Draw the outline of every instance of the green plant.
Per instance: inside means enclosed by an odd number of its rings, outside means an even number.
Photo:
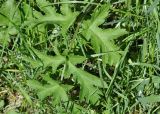
[[[136,0],[136,2],[130,1],[115,0],[109,1],[98,1],[94,0],[74,1],[62,0],[58,1],[44,0],[26,1],[4,0],[0,8],[0,41],[1,61],[0,69],[2,84],[0,90],[4,94],[0,95],[1,105],[1,109],[3,113],[9,112],[13,108],[13,112],[42,113],[86,113],[90,114],[101,113],[105,114],[112,113],[154,113],[159,110],[159,70],[159,19],[159,1],[142,1]],[[11,95],[17,98],[17,101],[9,100]],[[16,105],[12,107],[11,104],[19,102],[22,106]],[[18,100],[18,96],[24,97]],[[8,100],[8,104],[4,101]]]

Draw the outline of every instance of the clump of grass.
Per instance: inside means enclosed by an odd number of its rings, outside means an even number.
[[[56,2],[45,0],[28,1],[2,0],[2,4],[0,10],[0,62],[0,109],[1,113],[58,113],[62,114],[71,113],[75,114],[78,113],[100,113],[104,114],[109,113],[121,114],[128,113],[156,113],[159,109],[159,95],[160,53],[160,44],[159,1],[142,1],[136,0],[135,2],[131,1],[93,1],[62,1]]]

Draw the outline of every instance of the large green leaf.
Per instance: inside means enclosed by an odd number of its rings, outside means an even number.
[[[64,63],[66,59],[64,59],[66,58],[60,55],[54,56],[50,56],[44,53],[32,48],[32,49],[35,54],[39,59],[35,61],[36,60],[32,59],[29,57],[24,56],[23,59],[24,60],[28,62],[30,62],[33,67],[39,67],[43,66],[45,68],[49,66],[51,66],[53,70],[54,73],[55,71],[59,65]]]
[[[91,38],[91,42],[96,53],[107,53],[107,54],[103,56],[103,62],[112,65],[117,63],[120,59],[120,53],[118,52],[119,48],[119,47],[115,45],[114,40],[123,35],[127,33],[126,30],[118,28],[110,29],[103,29],[99,27],[104,21],[105,23],[105,18],[108,14],[109,10],[109,5],[103,5],[100,9],[96,9],[92,15],[91,19],[88,20],[83,23],[83,30],[82,32],[84,36],[87,40],[90,40]]]
[[[81,63],[85,60],[85,57],[76,55],[68,55],[68,62],[66,70],[67,74],[73,74],[73,76],[74,80],[78,82],[80,85],[80,98],[81,100],[88,99],[86,100],[93,102],[91,103],[96,103],[102,94],[99,89],[100,88],[106,88],[108,87],[106,83],[96,76],[93,75],[79,68],[75,68],[77,67],[74,65]],[[34,49],[32,49],[35,54],[40,60],[36,61],[35,61],[31,59],[27,59],[26,57],[25,61],[27,61],[34,65],[35,67],[39,67],[37,66],[40,65],[44,66],[44,68],[48,66],[52,66],[55,71],[60,64],[65,64],[66,59],[65,57],[60,55],[54,56],[50,56],[38,51]],[[43,86],[36,81],[35,82],[31,81],[33,82],[28,85],[32,86],[32,88],[37,89],[41,89],[45,91],[42,91],[38,94],[42,99],[47,96],[52,95],[49,93],[44,95],[43,93],[47,92],[48,91],[53,91],[53,92],[59,89],[60,89],[55,82],[56,85],[52,86],[48,85],[44,88],[48,88],[48,90],[43,89]],[[54,84],[53,80],[51,81],[50,79],[46,78],[44,78],[48,83],[52,85]],[[72,87],[66,85],[62,85],[62,87],[71,89],[70,88]]]
[[[36,68],[37,67],[41,67],[43,66],[45,68],[49,66],[51,66],[53,70],[53,73],[57,68],[58,66],[65,63],[66,59],[66,57],[61,55],[51,56],[37,50],[33,48],[32,49],[32,50],[34,53],[39,59],[35,60],[30,58],[31,57],[23,56],[23,58],[21,58],[27,62],[29,62],[32,66],[32,67]],[[79,63],[82,63],[85,59],[85,57],[77,55],[68,55],[69,58],[71,63],[75,65]]]
[[[43,100],[47,97],[49,96],[53,96],[54,105],[55,104],[60,103],[62,101],[68,101],[67,91],[68,91],[73,87],[69,85],[62,86],[64,85],[61,85],[57,82],[53,80],[53,79],[48,76],[45,76],[44,79],[45,80],[49,83],[44,85],[43,85],[39,82],[35,80],[29,80],[27,81],[27,85],[36,90],[37,90],[37,94],[40,99]]]
[[[79,68],[76,68],[69,60],[68,65],[67,73],[68,72],[70,73],[73,74],[74,81],[75,79],[80,85],[80,99],[82,100],[87,99],[87,101],[91,101],[92,103],[96,103],[100,97],[99,95],[103,94],[99,91],[99,87],[101,88],[105,87],[103,88],[107,88],[108,87],[106,83],[99,78]]]
[[[65,34],[66,34],[66,32],[71,25],[72,25],[76,18],[78,14],[78,12],[72,12],[71,9],[70,9],[68,4],[62,4],[61,7],[61,13],[57,13],[57,11],[56,11],[54,6],[51,5],[51,3],[45,0],[36,0],[36,2],[38,6],[38,7],[46,14],[37,18],[32,19],[25,22],[25,25],[28,25],[29,23],[33,26],[36,26],[43,23],[48,24],[59,24],[62,28],[62,33]]]

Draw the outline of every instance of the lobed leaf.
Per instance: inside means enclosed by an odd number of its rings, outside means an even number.
[[[104,88],[102,87],[106,88],[108,87],[106,83],[101,81],[100,78],[97,77],[85,71],[75,67],[71,62],[68,62],[68,67],[67,72],[71,73],[72,75],[73,73],[73,77],[80,85],[80,98],[82,101],[85,97],[87,100],[87,101],[91,101],[93,103],[97,102],[100,97],[99,95],[103,94],[100,92],[98,87]]]
[[[37,3],[39,7],[45,14],[45,15],[40,16],[40,17],[29,20],[25,22],[24,26],[28,24],[29,22],[32,26],[33,27],[38,26],[40,24],[57,24],[61,26],[62,28],[62,34],[66,34],[67,31],[71,25],[72,25],[76,18],[79,13],[77,12],[72,12],[70,8],[69,9],[69,5],[65,4],[62,4],[61,8],[61,12],[62,14],[56,12],[58,11],[56,11],[54,6],[51,6],[51,3],[45,0],[36,0]]]
[[[37,90],[37,94],[40,99],[43,100],[47,97],[49,96],[53,96],[54,103],[56,104],[61,102],[62,101],[68,101],[68,97],[66,92],[70,90],[71,88],[72,90],[72,86],[68,85],[63,86],[62,84],[62,86],[57,82],[53,80],[53,79],[48,76],[45,76],[44,79],[49,83],[44,85],[43,85],[37,81],[35,80],[28,80],[27,82],[28,86],[30,86],[32,88]],[[65,88],[63,87],[67,87],[67,89]]]
[[[114,39],[116,39],[121,36],[127,33],[126,30],[118,28],[110,29],[103,29],[99,27],[105,20],[105,18],[108,14],[110,5],[103,5],[98,11],[97,8],[94,14],[93,12],[91,19],[84,22],[83,25],[83,31],[82,33],[87,40],[91,40],[91,43],[94,49],[97,54],[100,53],[108,53],[105,55],[103,55],[103,61],[105,64],[109,64],[111,65],[115,64],[119,61],[121,56],[119,52],[118,51],[120,50],[118,46],[114,44]]]

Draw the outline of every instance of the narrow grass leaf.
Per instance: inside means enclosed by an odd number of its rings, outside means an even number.
[[[144,63],[132,63],[129,65],[136,66],[134,65],[140,66],[152,68],[154,68],[160,71],[160,67],[157,66],[152,64]]]
[[[32,101],[29,95],[25,89],[19,85],[17,85],[20,91],[29,104],[32,105]]]

